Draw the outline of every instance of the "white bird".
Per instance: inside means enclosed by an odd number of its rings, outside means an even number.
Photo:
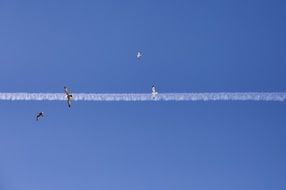
[[[156,90],[155,86],[153,85],[151,90],[152,90],[151,94],[153,99],[155,99],[158,93]]]
[[[137,59],[140,60],[143,55],[142,52],[138,51],[137,54]]]

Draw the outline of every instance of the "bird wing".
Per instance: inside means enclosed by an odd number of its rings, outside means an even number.
[[[64,93],[67,95],[69,95],[69,91],[68,91],[67,87],[64,87]]]

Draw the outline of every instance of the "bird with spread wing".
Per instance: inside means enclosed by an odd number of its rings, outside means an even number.
[[[71,106],[72,95],[66,86],[64,88],[64,92],[66,96],[67,100],[68,107],[72,107]]]
[[[155,99],[158,93],[156,90],[155,86],[153,84],[151,91],[152,89],[151,95],[153,99]]]
[[[40,117],[44,117],[44,112],[40,112],[38,113],[37,113],[36,117],[36,121],[40,121],[39,120]]]

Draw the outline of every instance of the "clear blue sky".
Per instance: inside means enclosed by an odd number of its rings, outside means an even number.
[[[62,92],[65,84],[74,92],[139,92],[149,92],[152,84],[156,84],[159,92],[209,92],[286,91],[285,83],[286,79],[286,2],[282,0],[235,0],[141,1],[66,1],[62,0],[40,1],[32,1],[0,0],[0,92]],[[266,190],[270,189],[281,190],[286,189],[286,107],[285,103],[269,102],[74,102],[71,109],[67,109],[66,102],[2,102],[0,104],[0,190],[76,190],[80,189],[89,190],[97,189],[104,190],[188,190],[192,189],[209,190]],[[39,122],[35,122],[34,114],[40,111],[45,111],[45,118]],[[140,49],[144,55],[143,59],[138,63],[136,59],[136,53]]]

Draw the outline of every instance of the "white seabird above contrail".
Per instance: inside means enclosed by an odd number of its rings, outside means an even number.
[[[205,93],[159,93],[154,100],[150,94],[140,93],[73,93],[73,100],[76,101],[279,101],[281,102],[286,101],[286,92],[209,92]],[[0,93],[0,101],[35,101],[66,101],[66,96],[62,93],[28,93],[23,92],[19,93]]]

